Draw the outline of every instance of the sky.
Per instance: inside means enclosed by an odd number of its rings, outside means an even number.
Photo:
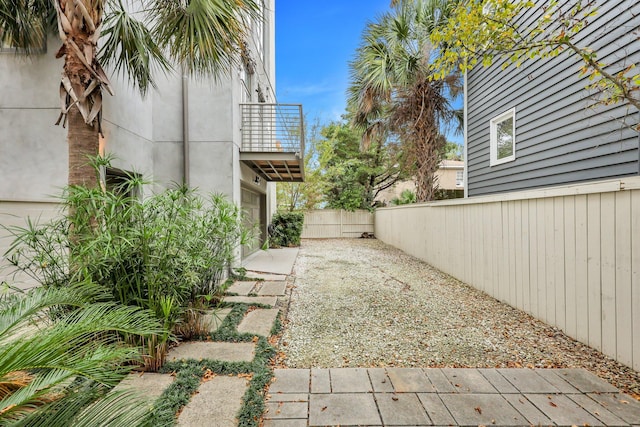
[[[322,122],[337,120],[345,112],[346,100],[346,91],[349,80],[348,62],[353,58],[360,41],[360,37],[368,21],[373,21],[383,13],[389,10],[390,0],[325,0],[321,1],[297,0],[276,0],[276,95],[278,103],[301,103],[308,121],[314,122],[317,117]]]

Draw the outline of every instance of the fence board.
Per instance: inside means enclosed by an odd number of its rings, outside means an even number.
[[[631,324],[632,316],[631,260],[631,192],[615,193],[615,207],[616,219],[614,223],[615,227],[615,304],[616,324]],[[632,345],[633,341],[632,328],[616,328],[616,352],[618,360],[630,367],[633,362]]]
[[[576,202],[573,197],[566,197],[564,201],[564,260],[563,264],[564,268],[565,300],[565,329],[568,334],[575,337],[577,333],[577,315],[576,272],[576,217],[575,206]],[[561,216],[558,220],[562,220]]]
[[[631,250],[632,258],[631,262],[632,270],[631,274],[632,298],[632,314],[631,325],[633,345],[633,360],[632,367],[636,370],[640,371],[640,237],[640,199],[640,191],[636,191],[631,193],[631,230],[630,235],[633,236],[631,244]]]
[[[598,350],[602,350],[601,307],[601,268],[600,255],[601,251],[600,228],[600,194],[592,194],[587,196],[588,222],[587,236],[588,260],[588,296],[589,318],[589,337],[588,344]]]
[[[575,224],[576,228],[575,237],[575,251],[576,255],[575,259],[576,313],[576,337],[579,341],[589,343],[589,314],[588,285],[589,281],[588,276],[588,263],[587,204],[587,195],[575,196]]]
[[[316,210],[305,212],[305,215],[303,227],[302,238],[356,238],[361,237],[362,233],[374,233],[373,214],[367,211],[360,211],[350,212],[338,210],[328,210]]]
[[[601,195],[601,283],[602,303],[601,307],[602,329],[602,351],[608,354],[616,354],[616,288],[615,284],[616,276],[615,264],[616,260],[615,253],[616,249],[615,222],[615,193],[606,193]]]

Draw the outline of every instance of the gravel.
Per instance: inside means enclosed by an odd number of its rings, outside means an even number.
[[[290,299],[285,310],[285,328],[279,343],[283,365],[291,368],[366,367],[517,367],[540,368],[585,368],[626,392],[640,399],[640,373],[605,356],[601,353],[566,336],[563,332],[462,283],[421,261],[375,239],[332,239],[328,240],[303,240],[294,270],[294,284],[289,289]]]

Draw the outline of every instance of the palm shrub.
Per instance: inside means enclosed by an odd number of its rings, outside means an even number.
[[[89,283],[74,286],[37,288],[25,293],[6,287],[0,296],[0,425],[15,426],[90,426],[95,425],[128,426],[146,425],[151,409],[128,391],[109,392],[134,367],[131,363],[140,361],[141,349],[125,344],[121,334],[134,334],[140,336],[150,336],[161,332],[160,325],[150,312],[136,307],[127,307],[111,302],[95,303],[105,297],[103,288]]]
[[[26,227],[9,228],[15,239],[6,255],[16,270],[26,272],[44,286],[57,288],[88,281],[102,286],[114,302],[150,309],[163,325],[164,334],[144,340],[148,353],[144,364],[153,371],[162,365],[168,342],[176,330],[191,336],[190,325],[197,327],[197,319],[207,296],[214,295],[233,262],[236,248],[249,237],[243,228],[240,208],[218,194],[205,199],[192,190],[182,187],[169,189],[143,200],[138,199],[136,188],[145,183],[138,178],[133,177],[115,189],[76,187],[67,188],[61,198],[65,213],[55,220],[41,225],[28,220]]]
[[[271,247],[290,247],[299,246],[301,237],[304,218],[304,214],[301,212],[283,212],[274,214],[272,221],[272,225],[270,228],[270,243]]]

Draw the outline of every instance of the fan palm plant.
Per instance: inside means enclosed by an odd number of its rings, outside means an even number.
[[[144,425],[150,408],[128,392],[108,393],[134,366],[129,362],[140,360],[140,350],[124,344],[120,337],[125,334],[153,335],[161,332],[158,324],[148,312],[134,307],[126,307],[113,304],[90,302],[101,298],[98,288],[88,283],[81,286],[61,288],[37,288],[25,294],[6,288],[0,298],[0,424],[37,426]]]
[[[443,25],[458,0],[417,0],[408,2],[398,1],[394,9],[366,27],[361,44],[351,65],[351,82],[348,92],[348,102],[352,123],[364,130],[363,142],[366,146],[385,132],[394,132],[400,137],[410,164],[415,165],[416,191],[418,201],[432,200],[435,192],[434,177],[444,146],[444,140],[440,135],[441,127],[453,121],[456,116],[448,98],[457,96],[461,88],[459,75],[454,75],[436,81],[430,73],[429,64],[432,55],[437,54],[431,50],[429,35],[436,26]]]
[[[230,65],[239,60],[238,49],[246,37],[249,19],[257,19],[258,8],[254,0],[20,0],[0,2],[0,44],[8,44],[32,55],[42,47],[48,33],[58,33],[62,44],[55,57],[65,57],[60,88],[62,110],[58,122],[68,125],[69,185],[97,185],[97,177],[87,158],[96,156],[98,152],[103,89],[113,95],[109,80],[101,64],[106,64],[125,76],[143,95],[155,85],[154,71],[168,72],[177,63],[189,75],[220,77],[230,71]],[[103,46],[99,53],[97,46],[100,39]]]

